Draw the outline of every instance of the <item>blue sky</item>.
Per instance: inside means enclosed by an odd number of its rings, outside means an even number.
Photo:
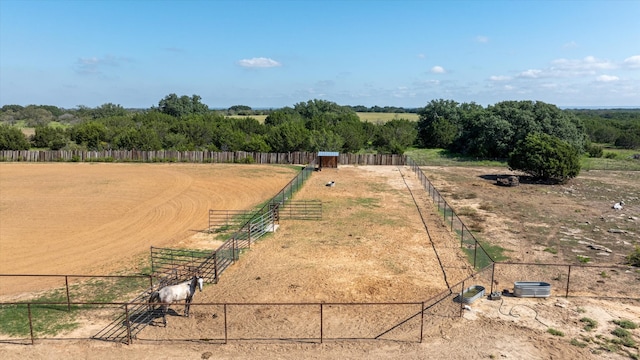
[[[170,93],[202,96],[202,102],[215,109],[245,104],[254,108],[291,106],[302,101],[321,99],[344,105],[422,107],[435,98],[488,105],[507,100],[538,100],[564,107],[603,107],[640,106],[640,0],[614,1],[393,1],[371,0],[316,1],[306,0],[272,1],[102,1],[96,0],[74,1],[0,0],[0,104],[46,104],[69,108],[115,103],[127,107],[149,108]]]

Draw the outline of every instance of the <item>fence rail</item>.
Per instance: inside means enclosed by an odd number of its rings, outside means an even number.
[[[238,230],[236,229],[243,225],[253,217],[254,213],[252,210],[209,210],[209,221],[208,232],[221,232],[230,229]]]
[[[278,215],[280,219],[293,220],[322,220],[322,204],[321,200],[290,200],[279,207]]]
[[[223,303],[191,302],[191,312],[196,322],[206,318],[206,325],[186,328],[176,337],[157,339],[141,330],[159,316],[156,310],[150,309],[146,301],[147,293],[127,302],[88,302],[68,300],[64,302],[0,302],[0,311],[5,307],[14,307],[18,313],[15,321],[27,323],[29,327],[29,337],[0,335],[0,343],[25,344],[34,344],[37,339],[48,340],[41,330],[42,323],[37,320],[34,309],[44,307],[63,312],[71,311],[71,307],[85,311],[97,311],[110,314],[111,323],[91,338],[128,344],[134,341],[197,341],[205,338],[207,342],[252,341],[260,340],[321,342],[333,340],[389,340],[399,342],[422,342],[425,333],[439,328],[443,319],[461,317],[464,311],[464,302],[457,300],[464,290],[472,286],[479,285],[492,292],[509,282],[520,281],[524,272],[533,280],[549,281],[552,285],[551,297],[590,297],[599,298],[638,299],[637,276],[630,267],[614,266],[525,263],[504,263],[496,262],[424,301],[408,302],[330,303]],[[607,274],[607,286],[598,280],[604,270]],[[294,326],[282,326],[282,322],[291,322]],[[251,319],[251,326],[246,325],[247,319]]]
[[[414,160],[407,157],[407,164],[413,171],[420,181],[424,189],[430,196],[439,213],[442,214],[444,224],[450,226],[450,230],[460,239],[460,246],[467,255],[475,270],[481,269],[494,262],[494,260],[475,237],[473,233],[464,223],[445,199],[433,185]]]

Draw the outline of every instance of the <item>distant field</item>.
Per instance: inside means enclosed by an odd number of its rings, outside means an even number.
[[[268,115],[232,115],[228,116],[224,116],[227,118],[239,118],[239,119],[248,117],[253,118],[257,120],[262,124],[264,124],[265,120]]]
[[[387,122],[396,119],[406,119],[412,121],[418,121],[419,117],[417,113],[391,113],[357,112],[358,115],[361,121],[369,122],[378,124]]]
[[[377,124],[385,123],[391,120],[398,119],[406,119],[412,121],[418,121],[418,114],[412,113],[376,113],[358,112],[357,114],[361,121]],[[250,117],[254,118],[260,122],[260,123],[264,123],[267,115],[252,115],[248,116],[242,115],[234,115],[225,117],[232,118],[241,118]]]

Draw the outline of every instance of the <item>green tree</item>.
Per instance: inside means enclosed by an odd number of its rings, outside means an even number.
[[[306,150],[308,149],[309,130],[305,128],[303,121],[290,121],[271,128],[267,135],[266,141],[274,152],[286,152]]]
[[[395,119],[385,123],[381,128],[377,135],[376,139],[374,143],[379,152],[397,154],[403,154],[406,149],[414,144],[417,138],[417,130],[416,123],[405,119]]]
[[[63,148],[67,145],[68,139],[63,128],[56,128],[45,126],[37,126],[35,129],[35,133],[32,138],[31,141],[34,147],[39,148],[48,148],[52,150],[59,150]]]
[[[286,122],[302,120],[302,116],[291,107],[285,107],[274,111],[268,115],[265,119],[265,125],[270,126],[277,126],[282,124]]]
[[[108,140],[107,134],[108,130],[104,124],[96,121],[89,121],[77,125],[69,129],[70,138],[77,144],[86,146],[89,150],[102,150],[102,143]]]
[[[252,152],[262,152],[267,153],[271,151],[271,147],[266,143],[264,136],[260,135],[252,135],[250,139],[243,144],[242,149],[243,151]]]
[[[116,116],[123,116],[127,115],[127,112],[120,104],[106,103],[96,108],[92,111],[92,117],[95,119],[111,117]]]
[[[344,139],[339,135],[330,130],[324,129],[319,130],[311,130],[309,137],[309,150],[314,152],[321,151],[340,151],[343,147],[344,143]]]
[[[635,149],[640,147],[640,128],[633,132],[626,132],[621,134],[614,142],[615,146],[627,149]]]
[[[206,114],[209,110],[208,106],[201,102],[201,97],[195,94],[190,97],[184,95],[180,97],[173,93],[166,96],[166,97],[159,101],[159,111],[166,114],[179,118],[191,114]]]
[[[230,115],[252,115],[253,113],[252,108],[248,106],[244,105],[235,105],[230,107],[226,112]]]
[[[520,141],[508,159],[508,165],[511,170],[518,170],[526,173],[537,179],[559,183],[564,183],[568,180],[577,176],[580,171],[580,157],[577,149],[572,145],[556,137],[542,133],[535,133],[526,136],[524,140]]]
[[[460,133],[460,108],[458,103],[452,100],[446,100],[440,99],[438,100],[433,100],[419,112],[418,129],[418,137],[420,142],[424,147],[437,148],[448,148],[456,140]]]
[[[0,124],[0,150],[28,150],[30,147],[30,143],[20,129],[6,125]]]

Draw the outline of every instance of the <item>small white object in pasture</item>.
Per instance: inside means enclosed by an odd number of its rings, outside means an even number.
[[[464,309],[470,311],[471,311],[471,307],[468,305],[464,305]]]
[[[326,182],[326,186],[331,187],[335,186],[335,181],[331,181],[327,183]]]
[[[625,204],[624,201],[621,200],[619,203],[615,203],[612,208],[616,210],[621,210]]]

